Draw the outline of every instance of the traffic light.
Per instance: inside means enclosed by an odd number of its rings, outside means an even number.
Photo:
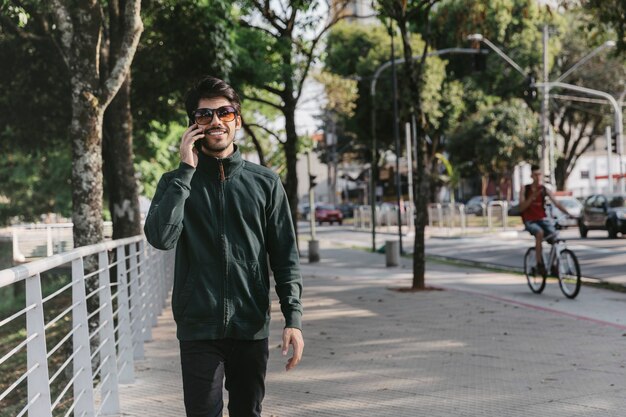
[[[611,135],[611,143],[610,141],[611,151],[613,153],[618,153],[618,149],[617,138],[616,132]]]
[[[533,73],[529,73],[526,78],[525,83],[525,85],[524,96],[528,98],[533,100],[537,98],[537,89],[535,86],[536,79]]]
[[[314,188],[317,184],[317,182],[315,180],[317,176],[315,175],[309,174],[309,187],[310,189]]]

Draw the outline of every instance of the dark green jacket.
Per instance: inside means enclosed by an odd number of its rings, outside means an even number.
[[[274,274],[275,286],[287,327],[301,328],[302,305],[300,301],[302,286],[296,242],[288,202],[279,177],[269,169],[243,160],[236,148],[234,154],[224,159],[213,158],[200,153],[197,169],[182,162],[178,169],[164,174],[159,183],[146,220],[144,229],[148,242],[156,248],[166,250],[176,247],[175,281],[172,297],[172,308],[177,327],[177,337],[181,340],[217,339],[228,338],[254,340],[268,337],[270,314],[269,287],[269,266]]]

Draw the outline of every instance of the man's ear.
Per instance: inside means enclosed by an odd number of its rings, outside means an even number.
[[[235,129],[237,130],[242,128],[242,119],[240,115],[237,115],[236,120],[236,124]]]

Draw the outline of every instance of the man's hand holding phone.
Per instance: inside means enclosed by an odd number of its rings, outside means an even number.
[[[180,147],[180,153],[181,161],[195,168],[198,163],[198,149],[194,145],[196,141],[204,137],[204,129],[193,122],[183,134]]]

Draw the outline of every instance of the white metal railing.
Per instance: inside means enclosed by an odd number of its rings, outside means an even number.
[[[12,239],[13,260],[14,264],[26,262],[29,258],[39,258],[65,252],[73,248],[73,223],[36,223],[15,225],[11,227]],[[104,228],[103,233],[106,239],[112,236],[112,221],[106,221],[102,223]]]
[[[459,228],[461,235],[465,233],[467,227],[467,223],[465,209],[465,205],[460,203],[432,203],[428,205],[428,211],[429,227],[435,227],[444,228],[449,230],[455,228]]]
[[[75,249],[71,251],[0,271],[0,291],[5,291],[12,286],[24,284],[25,298],[24,308],[0,315],[0,335],[11,334],[11,345],[0,345],[0,367],[18,376],[0,388],[0,417],[10,408],[11,416],[48,417],[59,415],[82,417],[119,415],[120,411],[118,384],[134,382],[134,359],[143,359],[143,343],[151,338],[151,327],[155,325],[173,281],[173,251],[158,251],[147,244],[143,235]],[[71,264],[70,278],[58,288],[46,289],[52,293],[44,296],[41,289],[47,285],[45,274],[55,269]]]
[[[376,210],[376,226],[379,227],[386,226],[386,231],[389,232],[397,230],[398,220],[397,208],[392,209],[377,207]],[[354,230],[369,231],[372,227],[372,223],[371,206],[363,205],[355,208],[354,212],[353,227]],[[401,221],[403,226],[407,226],[408,229],[403,230],[406,232],[412,232],[414,229],[413,221],[415,210],[412,204],[407,204],[401,213]]]
[[[495,201],[489,201],[487,209],[488,227],[490,230],[494,228],[494,216],[500,210],[501,224],[502,229],[506,229],[508,225],[508,201],[503,201],[497,200]]]

